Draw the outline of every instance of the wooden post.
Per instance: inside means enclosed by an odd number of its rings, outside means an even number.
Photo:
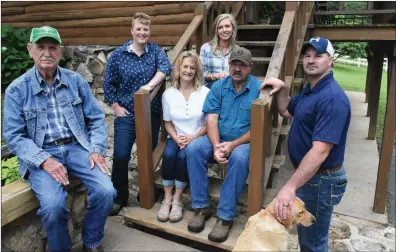
[[[374,212],[384,214],[387,200],[389,177],[390,170],[391,166],[393,146],[395,134],[396,120],[396,113],[395,111],[396,103],[396,52],[395,50],[393,57],[388,58],[389,62],[392,61],[391,65],[392,67],[390,75],[390,86],[388,94],[386,111],[384,127],[384,132],[381,151],[380,157],[379,166],[377,177],[376,187],[373,210]]]
[[[368,106],[368,114],[370,117],[369,127],[368,134],[368,139],[374,140],[376,135],[376,129],[378,114],[378,110],[380,94],[381,83],[382,75],[383,62],[384,56],[383,52],[377,47],[373,57],[373,71],[372,86],[370,90],[370,98]]]
[[[138,176],[140,200],[140,206],[143,208],[150,209],[155,203],[154,181],[154,177],[152,153],[152,141],[151,118],[150,93],[146,91],[140,90],[134,94],[135,117],[136,129],[137,159],[138,159]]]
[[[267,121],[270,117],[268,105],[260,104],[256,102],[252,104],[251,117],[251,138],[249,174],[248,191],[248,215],[249,217],[255,214],[261,210],[263,201],[265,171],[266,149],[271,147],[266,144],[269,142],[267,138],[271,137],[267,128],[271,128],[271,124]]]
[[[206,7],[204,3],[198,3],[194,11],[194,15],[202,15],[203,17],[202,21],[198,28],[196,32],[196,51],[199,56],[200,50],[202,45],[206,42],[207,38],[206,33],[207,35],[207,16]]]
[[[372,64],[373,64],[372,59],[371,53],[369,51],[367,54],[367,60],[368,64],[366,78],[366,82],[365,91],[366,95],[365,99],[365,103],[367,103],[369,100],[370,91],[372,80],[373,75],[372,74],[373,69]],[[368,114],[367,116],[369,116]]]

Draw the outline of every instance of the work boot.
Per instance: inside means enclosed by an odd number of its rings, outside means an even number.
[[[113,216],[118,215],[118,214],[120,211],[122,207],[120,204],[114,203],[111,211],[109,215],[109,216]]]
[[[194,210],[194,214],[193,218],[189,220],[188,225],[188,230],[192,232],[197,233],[201,232],[205,227],[205,221],[206,221],[211,218],[212,215],[209,207],[205,207],[207,208],[202,208],[196,209]]]
[[[104,250],[101,244],[100,246],[93,248],[88,248],[84,246],[86,245],[83,245],[83,251],[86,252],[104,252]]]
[[[211,232],[209,233],[208,238],[211,241],[220,243],[226,241],[228,238],[229,232],[232,227],[233,223],[233,221],[230,221],[224,220],[219,217],[218,217],[216,222]]]

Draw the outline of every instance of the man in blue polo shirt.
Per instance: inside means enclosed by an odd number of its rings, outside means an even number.
[[[229,231],[232,226],[232,220],[236,213],[236,204],[245,184],[248,175],[250,144],[250,126],[251,104],[259,97],[260,81],[250,74],[252,67],[252,57],[250,51],[244,48],[238,47],[231,52],[229,63],[229,76],[214,83],[204,103],[203,111],[208,114],[207,125],[207,134],[193,141],[187,148],[187,163],[192,199],[192,206],[195,210],[194,217],[188,222],[188,230],[197,233],[204,229],[205,223],[211,216],[209,197],[209,181],[207,175],[207,164],[209,160],[214,159],[223,166],[227,165],[227,173],[220,192],[220,198],[217,213],[218,219],[207,239],[216,242],[222,242],[227,240]]]
[[[306,209],[316,217],[316,223],[309,227],[298,227],[299,242],[301,251],[328,251],[328,235],[333,207],[339,203],[346,189],[347,181],[343,164],[347,133],[350,121],[351,113],[350,103],[346,95],[334,78],[331,69],[333,62],[334,50],[329,40],[322,37],[315,37],[310,39],[308,44],[303,47],[303,67],[309,83],[297,96],[290,98],[288,89],[283,81],[273,78],[264,81],[262,87],[269,86],[273,88],[270,94],[277,93],[277,105],[281,116],[293,119],[288,140],[288,148],[290,159],[297,170],[279,192],[275,205],[278,216],[285,219],[288,208],[294,213],[292,207],[296,195],[305,202]]]

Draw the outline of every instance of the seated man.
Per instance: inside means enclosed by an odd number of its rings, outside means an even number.
[[[209,180],[207,176],[207,162],[213,158],[224,167],[227,166],[226,176],[221,188],[219,205],[217,211],[218,220],[207,238],[215,242],[224,242],[227,238],[232,225],[232,220],[236,213],[237,202],[245,184],[249,170],[251,104],[259,95],[260,81],[249,74],[252,69],[252,57],[249,50],[240,47],[232,50],[229,61],[229,76],[214,83],[204,103],[203,112],[208,113],[207,126],[207,135],[201,137],[192,142],[187,148],[187,165],[190,183],[190,188],[192,196],[192,206],[195,210],[194,217],[188,222],[188,231],[199,233],[205,228],[205,221],[211,217],[211,212],[209,206]]]
[[[58,66],[64,48],[61,45],[61,39],[57,30],[48,26],[33,28],[27,48],[30,56],[35,62],[34,67],[12,82],[6,90],[4,104],[3,134],[9,148],[19,159],[19,171],[22,177],[28,180],[40,203],[40,207],[37,214],[41,215],[44,228],[47,234],[48,243],[51,251],[69,251],[72,245],[68,229],[69,210],[66,206],[67,192],[65,186],[69,184],[68,173],[79,178],[88,189],[88,205],[85,216],[82,237],[85,251],[104,251],[101,245],[104,234],[104,226],[108,215],[111,210],[116,193],[109,177],[110,173],[105,163],[104,155],[107,150],[107,129],[104,118],[104,114],[101,110],[87,83],[81,75]]]

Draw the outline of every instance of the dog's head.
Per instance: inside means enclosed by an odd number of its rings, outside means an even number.
[[[315,223],[316,219],[311,213],[306,210],[304,202],[300,199],[300,198],[296,197],[293,204],[294,216],[292,214],[290,206],[287,211],[287,216],[285,220],[281,220],[276,214],[275,207],[275,198],[271,203],[266,209],[269,212],[278,220],[278,222],[285,226],[286,228],[291,229],[298,224],[305,226],[309,226]]]

